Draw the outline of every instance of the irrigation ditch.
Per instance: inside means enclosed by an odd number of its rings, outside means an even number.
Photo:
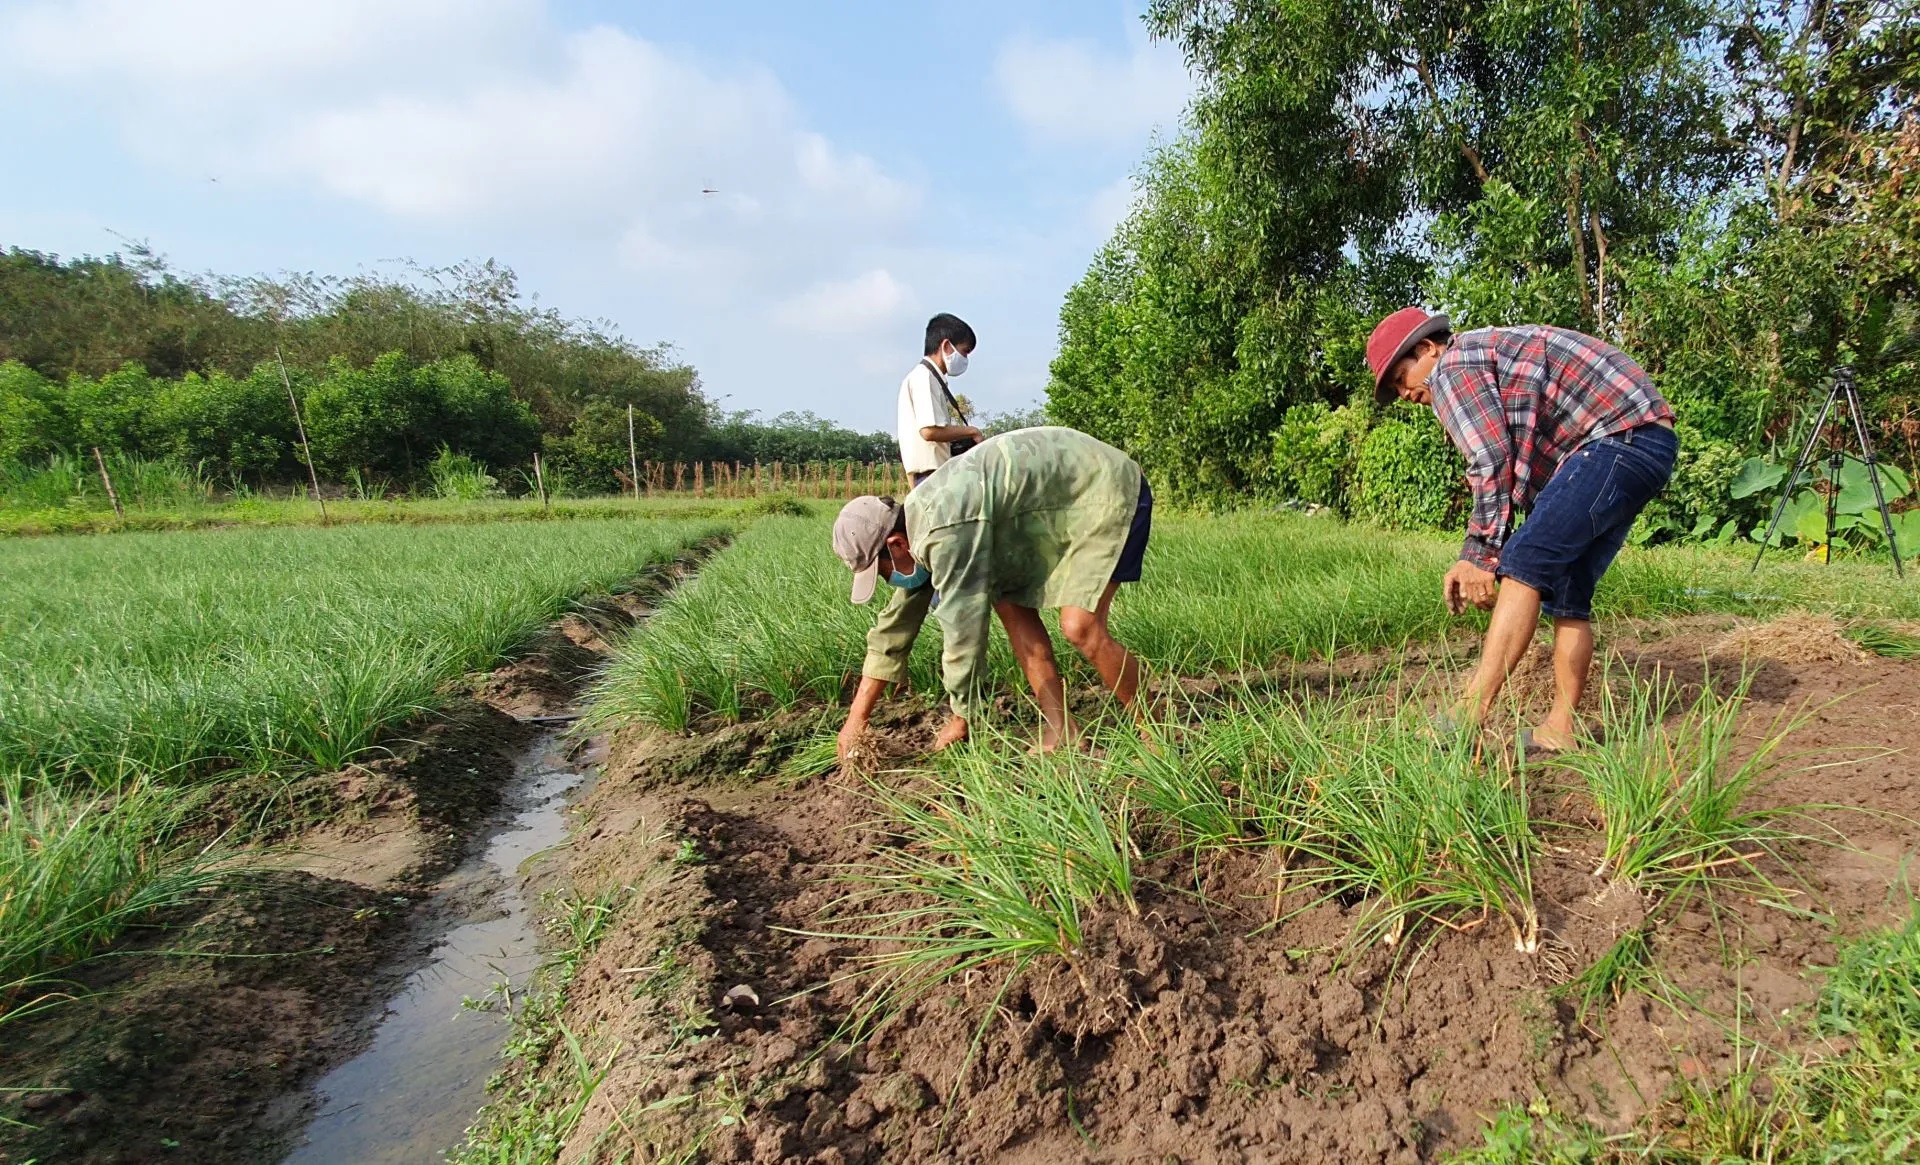
[[[0,1163],[437,1161],[458,1147],[487,1094],[520,992],[540,961],[546,891],[554,886],[542,857],[567,838],[569,798],[589,782],[602,754],[598,742],[571,737],[572,708],[615,634],[644,617],[649,603],[719,544],[711,542],[640,580],[631,592],[584,600],[496,670],[467,679],[440,711],[393,734],[376,760],[271,788],[237,787],[224,799],[222,816],[252,818],[277,845],[236,858],[245,868],[194,906],[170,912],[68,977],[69,1002],[9,1025],[0,1054],[0,1077],[19,1088],[0,1098]]]

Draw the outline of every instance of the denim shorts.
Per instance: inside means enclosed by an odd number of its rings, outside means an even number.
[[[1646,424],[1629,431],[1589,442],[1564,459],[1534,503],[1525,521],[1500,552],[1498,574],[1541,591],[1545,613],[1554,618],[1589,619],[1596,585],[1623,546],[1633,522],[1648,503],[1664,488],[1674,469],[1679,444],[1673,430],[1657,424]]]
[[[1139,497],[1128,535],[1119,560],[1110,580],[1116,583],[1138,582],[1142,575],[1144,554],[1149,540],[1153,505],[1152,492],[1143,474],[1141,479]]]

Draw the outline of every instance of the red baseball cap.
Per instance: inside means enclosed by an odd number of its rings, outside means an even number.
[[[1408,354],[1420,340],[1451,332],[1449,317],[1443,314],[1430,314],[1417,306],[1409,306],[1387,316],[1373,329],[1366,347],[1366,358],[1376,380],[1376,403],[1384,405],[1396,399],[1397,393],[1384,382],[1387,373],[1399,359]]]

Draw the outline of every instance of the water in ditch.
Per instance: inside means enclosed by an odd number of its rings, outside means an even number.
[[[463,919],[435,943],[424,964],[412,972],[388,1003],[370,1048],[324,1076],[314,1088],[319,1109],[300,1144],[284,1159],[284,1165],[405,1165],[439,1161],[458,1144],[486,1098],[485,1082],[498,1065],[499,1050],[509,1032],[509,1018],[501,1009],[476,1010],[463,1004],[489,995],[505,980],[513,985],[515,998],[538,965],[538,906],[523,894],[519,872],[526,860],[565,841],[567,795],[588,777],[591,765],[567,759],[567,746],[557,731],[541,735],[521,758],[503,797],[509,817],[443,884],[436,898]]]

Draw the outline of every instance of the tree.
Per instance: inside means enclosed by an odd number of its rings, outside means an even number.
[[[548,458],[565,475],[573,490],[584,492],[616,492],[620,487],[619,477],[628,473],[630,461],[629,444],[629,415],[625,407],[608,400],[594,400],[584,407],[566,435],[547,440]],[[664,428],[657,419],[637,410],[632,415],[634,446],[640,459],[652,459]]]
[[[1915,412],[1914,355],[1897,338],[1911,333],[1914,310],[1908,141],[1920,71],[1920,9],[1904,0],[1445,0],[1385,7],[1348,0],[1155,0],[1148,27],[1181,46],[1200,86],[1182,138],[1148,155],[1136,207],[1065,299],[1048,411],[1128,449],[1181,496],[1205,498],[1296,487],[1302,476],[1271,464],[1275,449],[1319,449],[1317,441],[1271,441],[1291,405],[1338,405],[1371,385],[1361,357],[1372,321],[1409,301],[1438,305],[1461,327],[1532,322],[1574,326],[1614,340],[1635,353],[1702,436],[1757,449],[1778,438],[1835,360],[1861,358],[1882,431]],[[1350,432],[1348,419],[1327,417],[1330,432]]]

